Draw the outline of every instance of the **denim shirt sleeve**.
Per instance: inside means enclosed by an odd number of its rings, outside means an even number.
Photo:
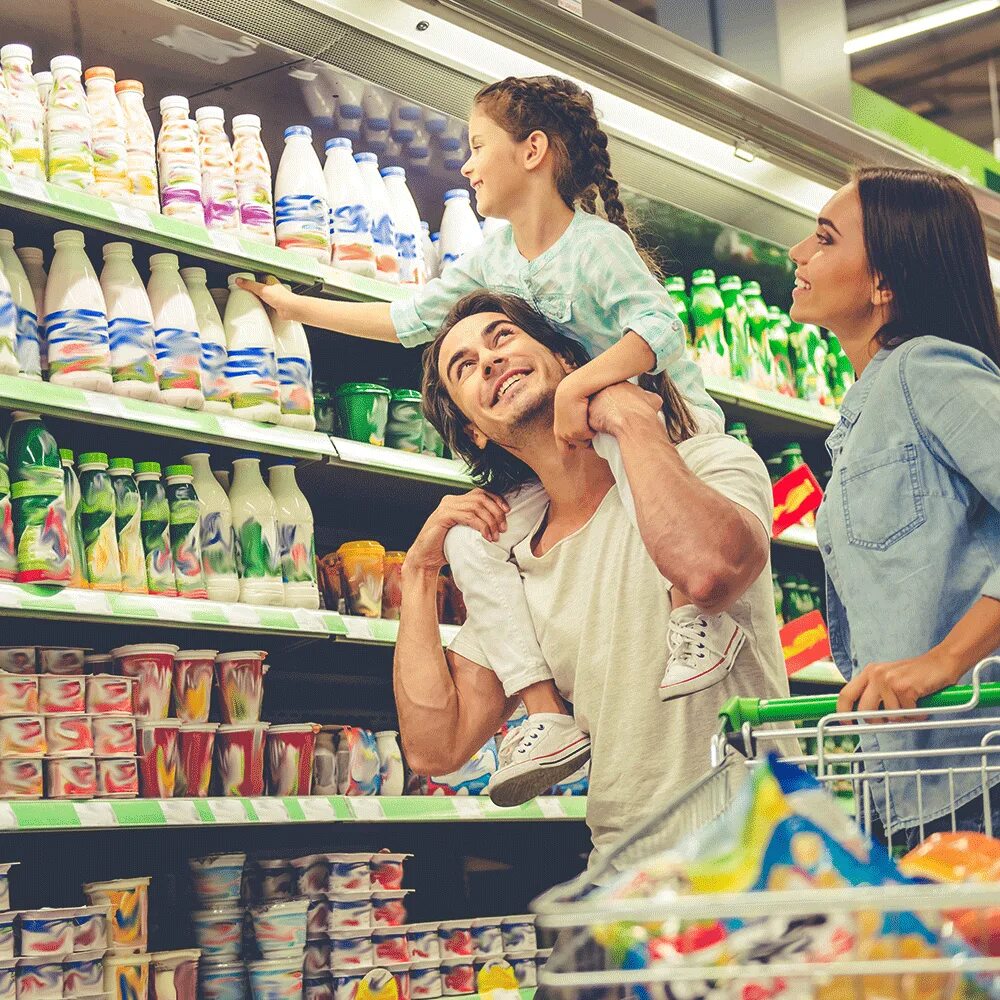
[[[1000,512],[1000,399],[1000,368],[978,350],[936,338],[918,338],[908,345],[900,366],[902,386],[912,418],[923,442],[937,458],[967,480],[986,502]],[[983,595],[1000,599],[1000,565],[996,565],[983,586]]]

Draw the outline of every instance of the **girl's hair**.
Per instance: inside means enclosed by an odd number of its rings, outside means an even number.
[[[980,214],[966,184],[952,175],[931,170],[868,167],[857,170],[853,176],[861,201],[864,241],[871,275],[882,277],[893,294],[889,320],[875,336],[881,347],[893,346],[921,335],[932,335],[975,348],[1000,365],[1000,323],[991,280],[985,237]]]
[[[533,131],[545,132],[554,155],[556,188],[568,208],[575,208],[577,203],[590,214],[596,214],[596,197],[600,196],[607,219],[629,235],[647,266],[658,277],[662,276],[660,268],[637,242],[621,200],[618,183],[612,174],[608,146],[608,137],[599,125],[591,94],[570,80],[552,75],[525,78],[509,77],[483,87],[474,98],[474,106],[481,108],[517,142],[523,142]]]

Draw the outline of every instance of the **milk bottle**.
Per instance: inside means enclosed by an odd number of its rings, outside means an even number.
[[[203,571],[201,551],[200,503],[194,486],[191,466],[184,464],[168,466],[165,470],[166,492],[170,514],[170,535],[175,579],[178,596],[193,599],[206,599],[208,595]]]
[[[364,119],[366,144],[373,150],[379,153],[384,152],[389,135],[390,125],[390,106],[380,89],[366,86],[362,103]]]
[[[11,137],[7,122],[7,115],[10,102],[10,96],[7,91],[1,72],[0,75],[0,170],[12,171],[14,162]]]
[[[119,550],[122,590],[131,593],[148,593],[144,553],[141,532],[141,511],[138,487],[134,477],[133,461],[128,458],[112,458],[108,469],[115,495],[115,526]]]
[[[112,390],[116,395],[152,401],[160,400],[157,371],[152,308],[145,288],[133,261],[133,252],[130,243],[114,242],[103,245],[104,265],[100,279],[107,311],[111,358]]]
[[[52,90],[53,76],[51,72],[46,70],[33,73],[33,78],[38,88],[39,97],[43,110],[47,110],[48,100]]]
[[[230,392],[226,377],[227,345],[223,323],[215,302],[207,287],[206,269],[198,267],[180,269],[181,277],[190,295],[194,308],[201,345],[201,379],[206,411],[231,415]]]
[[[9,99],[7,106],[6,119],[11,141],[13,160],[13,169],[16,174],[44,181],[46,175],[45,160],[44,111],[37,83],[32,74],[32,51],[29,46],[18,44],[7,44],[0,49],[0,63]]]
[[[311,356],[308,341],[302,324],[294,321],[275,318],[272,322],[277,359],[277,367],[281,401],[280,424],[310,431],[315,430]]]
[[[64,475],[64,486],[67,521],[67,532],[72,560],[72,574],[69,586],[83,588],[89,588],[86,564],[86,553],[84,548],[79,508],[81,499],[80,484],[74,468],[73,451],[60,448],[59,453]]]
[[[416,130],[422,119],[422,110],[419,105],[407,100],[400,98],[393,103],[390,119],[390,130],[393,140],[405,144],[412,142]]]
[[[271,166],[260,136],[261,123],[258,115],[246,114],[233,117],[234,142],[233,146],[235,173],[238,196],[240,219],[244,233],[261,242],[275,245]]]
[[[281,157],[275,182],[275,218],[277,243],[280,248],[298,250],[327,264],[331,257],[328,207],[325,181],[322,169],[312,145],[310,128],[303,126],[291,126],[284,131],[285,147]]]
[[[261,476],[258,458],[248,456],[235,459],[229,497],[237,542],[237,562],[240,578],[240,601],[251,604],[282,605],[285,601],[277,526],[277,507]]]
[[[193,469],[193,485],[199,499],[201,532],[200,536],[202,563],[208,596],[212,600],[227,602],[239,601],[240,587],[236,569],[236,545],[229,499],[210,468],[209,454],[204,451],[183,456],[183,461]]]
[[[86,557],[88,578],[91,589],[111,591],[122,591],[121,569],[115,522],[116,512],[115,492],[108,471],[108,459],[106,453],[94,452],[82,454],[79,461],[81,497],[80,507],[82,532]]]
[[[171,405],[195,409],[204,408],[204,397],[201,386],[201,346],[194,306],[178,270],[178,258],[175,254],[161,253],[150,256],[151,274],[147,289],[152,309],[158,377],[162,401]]]
[[[124,203],[129,200],[130,190],[126,125],[124,113],[115,93],[115,75],[113,69],[106,67],[90,67],[84,75],[93,132],[94,178],[93,193],[112,200]]]
[[[46,129],[48,156],[48,180],[55,184],[84,191],[90,190],[93,180],[92,124],[81,77],[81,62],[74,56],[64,55],[51,60],[53,83],[46,109]]]
[[[26,378],[41,379],[40,349],[37,319],[37,309],[32,288],[20,260],[14,252],[14,237],[11,230],[0,230],[0,261],[11,289],[17,316],[16,352],[20,371]]]
[[[136,465],[136,478],[140,498],[141,518],[140,522],[145,558],[147,586],[150,594],[155,595],[177,597],[177,592],[171,548],[169,506],[161,479],[161,468],[158,462],[141,462]]]
[[[17,336],[17,307],[14,301],[10,286],[0,261],[0,375],[18,375],[20,371],[16,350]]]
[[[417,126],[414,130],[414,135],[406,147],[406,151],[411,175],[421,176],[426,175],[429,170],[431,158],[431,152],[428,134],[423,127]]]
[[[143,84],[136,80],[122,80],[115,85],[115,93],[122,110],[125,122],[128,178],[131,203],[137,207],[153,213],[160,213],[155,134],[149,116],[145,109],[144,91]]]
[[[55,252],[46,288],[45,306],[46,310],[45,325],[51,382],[86,389],[111,392],[113,385],[110,368],[110,347],[105,303],[99,281],[84,250],[84,237],[80,231],[64,230],[54,235]]]
[[[442,218],[440,242],[439,247],[441,272],[465,253],[482,245],[483,237],[478,221],[470,203],[470,192],[466,189],[452,189],[445,193],[444,213]]]
[[[45,304],[45,291],[48,277],[44,265],[44,258],[43,251],[36,247],[22,247],[15,248],[15,252],[23,267],[31,287],[35,302],[40,353],[41,368],[44,374],[48,372],[47,344],[44,330]]]
[[[418,211],[406,183],[404,167],[385,167],[381,172],[390,207],[394,229],[400,283],[406,285],[422,284],[424,267],[421,223]]]
[[[360,140],[360,127],[364,112],[362,105],[363,85],[355,79],[340,73],[337,77],[337,97],[338,101],[337,118],[337,127],[339,134],[354,141]]]
[[[379,172],[377,157],[371,153],[358,153],[353,157],[358,165],[360,174],[367,190],[376,263],[377,277],[381,280],[391,283],[399,283],[399,265],[396,252],[395,235],[389,201],[384,182]]]
[[[333,247],[332,262],[338,268],[371,277],[376,275],[376,267],[367,191],[352,154],[352,145],[349,139],[340,137],[328,140],[325,147],[326,159],[324,174],[330,209],[330,228]]]
[[[281,462],[270,467],[269,474],[269,485],[276,507],[281,566],[286,606],[316,610],[319,606],[319,595],[317,587],[313,516],[308,502],[297,485],[295,478],[295,466],[293,462]]]
[[[215,230],[239,230],[239,201],[235,175],[234,154],[224,127],[225,118],[223,110],[218,107],[210,106],[197,109],[195,116],[197,123],[202,180],[202,198],[207,228]]]
[[[227,347],[226,377],[230,391],[230,399],[234,415],[250,420],[278,423],[281,415],[281,399],[277,373],[276,351],[273,331],[266,311],[261,302],[255,295],[240,288],[235,283],[237,278],[254,279],[251,274],[234,274],[229,277],[229,294],[224,319]]]
[[[204,212],[201,196],[201,174],[196,127],[189,117],[189,102],[184,96],[167,96],[160,101],[161,124],[156,147],[161,206],[164,215],[204,225]]]
[[[437,276],[437,254],[436,243],[431,236],[428,222],[421,221],[421,240],[423,252],[423,273],[425,283]]]

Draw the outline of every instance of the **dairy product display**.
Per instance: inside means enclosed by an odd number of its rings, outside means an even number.
[[[322,169],[313,147],[311,130],[305,126],[291,126],[285,129],[285,144],[275,180],[275,228],[277,245],[283,248],[296,250],[328,264],[331,256],[327,188]]]
[[[9,230],[0,230],[0,262],[10,288],[16,312],[16,351],[18,367],[22,375],[34,379],[41,379],[41,352],[38,328],[38,310],[33,289],[19,257],[14,253],[14,234]]]
[[[4,115],[9,135],[14,171],[22,176],[42,180],[46,178],[46,148],[44,110],[38,82],[32,73],[32,49],[24,44],[6,44],[0,50],[0,61],[7,98]]]
[[[162,211],[164,215],[204,225],[205,215],[202,200],[202,183],[197,128],[189,116],[189,102],[184,96],[167,96],[160,101],[161,123],[156,146],[158,178]]]
[[[199,154],[201,169],[201,192],[205,223],[209,229],[234,231],[240,228],[239,198],[237,186],[233,150],[225,131],[225,117],[222,108],[210,106],[197,109],[195,116],[197,124]]]
[[[228,360],[227,344],[224,326],[215,302],[207,287],[206,269],[198,267],[180,268],[180,274],[188,291],[194,308],[201,349],[201,380],[205,411],[231,414],[230,389],[226,372]]]
[[[158,378],[162,401],[174,406],[202,409],[205,399],[201,386],[202,351],[196,313],[190,296],[178,270],[178,258],[175,254],[157,253],[150,258],[150,276],[147,289],[152,309]]]
[[[57,185],[89,192],[93,183],[94,169],[92,123],[90,112],[81,76],[82,68],[80,60],[72,55],[57,56],[51,63],[52,88],[46,103],[46,143],[49,181]]]
[[[129,173],[127,128],[125,114],[115,91],[116,82],[114,70],[108,67],[89,67],[84,75],[88,107],[91,116],[94,166],[93,193],[114,201],[128,202],[131,191]]]

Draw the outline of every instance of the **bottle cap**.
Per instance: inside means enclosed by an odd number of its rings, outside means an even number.
[[[715,283],[715,274],[713,270],[705,268],[694,271],[692,275],[692,284]]]
[[[162,98],[159,105],[161,114],[169,110],[181,110],[187,114],[190,108],[188,98],[178,95],[172,95]]]
[[[57,73],[61,70],[71,70],[78,74],[82,72],[82,65],[80,59],[75,56],[69,55],[62,55],[54,58],[50,61],[50,68],[53,74]]]
[[[33,78],[39,86],[51,86],[53,77],[51,72],[47,70],[43,70],[33,74]]]
[[[124,242],[112,242],[104,244],[102,251],[104,260],[111,256],[122,256],[131,259],[133,255],[133,249],[130,243]]]
[[[747,281],[743,283],[742,290],[752,295],[760,295],[761,291],[760,284],[756,281]]]
[[[15,43],[11,43],[3,46],[0,50],[0,59],[4,60],[20,58],[31,60],[33,55],[32,50],[28,45]]]
[[[115,73],[112,68],[104,66],[95,66],[87,69],[84,74],[84,80],[88,81],[92,79],[103,79],[115,81]]]
[[[420,225],[423,232],[429,236],[429,223],[425,221],[421,220]]]
[[[335,137],[326,141],[325,146],[325,150],[328,151],[333,148],[338,148],[345,149],[349,151],[353,151],[352,141],[346,137]]]
[[[207,284],[207,274],[206,269],[202,267],[193,266],[189,267],[181,268],[179,272],[183,280],[187,283]]]
[[[9,248],[12,248],[14,243],[14,235],[12,231],[5,229],[0,229],[0,245],[5,245]]]
[[[311,139],[312,135],[312,132],[310,127],[303,125],[293,125],[288,127],[284,131],[284,137],[286,140],[293,136],[302,136]]]
[[[131,472],[135,471],[132,459],[125,457],[119,457],[113,458],[109,461],[109,471],[120,470]]]
[[[208,106],[199,108],[195,112],[195,117],[196,121],[209,120],[214,120],[225,121],[225,115],[222,108],[215,106]]]
[[[107,467],[108,463],[108,457],[106,453],[100,452],[90,452],[79,455],[79,465],[99,465]]]
[[[733,275],[728,275],[720,279],[719,284],[720,289],[738,288],[736,289],[742,288],[742,280],[739,276]]]
[[[59,450],[60,460],[72,463],[74,458],[74,454],[72,450],[68,449],[60,448]]]
[[[75,230],[62,230],[55,233],[53,239],[54,246],[58,248],[62,246],[70,246],[83,248],[84,244],[84,235],[81,231]]]
[[[437,243],[440,239],[440,232],[435,232],[430,234],[430,238],[432,243]]]
[[[234,117],[232,121],[233,128],[251,127],[259,129],[261,126],[261,120],[259,116],[255,114],[242,114]]]
[[[148,461],[144,462],[138,462],[135,466],[135,470],[137,474],[151,474],[160,475],[161,467],[159,463],[154,461]]]
[[[468,189],[463,188],[461,189],[451,189],[445,192],[444,197],[444,201],[446,202],[452,199],[461,198],[466,200],[470,200],[471,196]]]
[[[355,154],[354,153],[354,158],[357,163],[374,163],[377,167],[378,160],[376,154],[368,152],[360,152]]]
[[[237,279],[243,279],[251,281],[256,281],[256,277],[254,274],[246,272],[237,272],[229,275],[227,280],[229,288],[234,288]]]
[[[680,276],[670,276],[664,281],[664,286],[667,290],[676,291],[685,291],[686,285],[684,278]]]
[[[405,179],[405,168],[398,166],[389,166],[381,169],[380,173],[382,177],[395,176]]]
[[[167,478],[183,476],[193,476],[193,470],[190,465],[182,464],[168,465],[163,473]]]
[[[149,261],[150,268],[161,267],[169,267],[177,270],[179,264],[179,259],[176,254],[166,253],[158,253],[150,256]]]
[[[115,88],[115,93],[130,92],[135,92],[144,95],[144,87],[142,82],[138,80],[121,80],[116,83]]]
[[[22,261],[43,262],[44,258],[44,254],[41,248],[35,247],[18,247],[15,251],[17,255]]]

